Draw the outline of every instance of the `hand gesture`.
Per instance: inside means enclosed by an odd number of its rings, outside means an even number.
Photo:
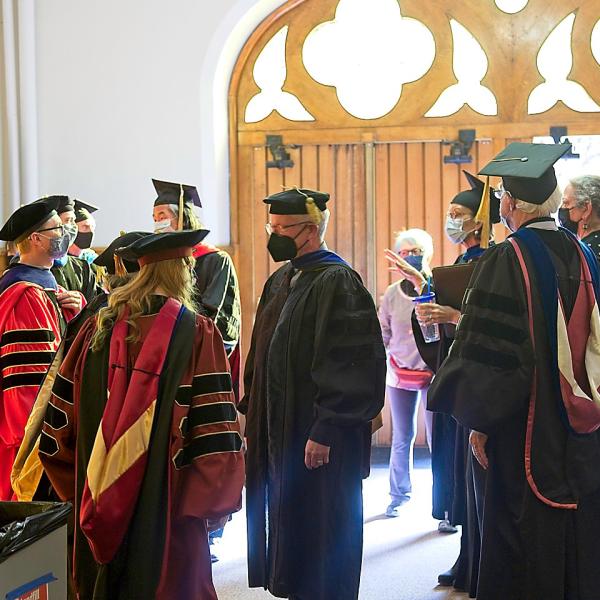
[[[422,274],[396,253],[388,248],[384,250],[385,257],[391,264],[389,270],[399,273],[403,278],[413,283],[415,288],[419,293],[426,281]]]

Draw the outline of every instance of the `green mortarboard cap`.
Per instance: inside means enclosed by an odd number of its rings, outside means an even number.
[[[515,198],[534,204],[541,205],[548,199],[557,186],[557,181],[553,165],[567,152],[571,149],[571,144],[567,143],[557,144],[537,144],[516,142],[510,144],[482,169],[478,174],[482,175],[502,177],[504,188]]]
[[[75,221],[79,222],[89,219],[92,213],[98,210],[97,206],[87,203],[75,198],[74,203]]]
[[[163,181],[152,179],[152,181],[158,196],[154,203],[154,206],[164,205],[166,204],[179,205],[181,187],[183,187],[183,201],[201,208],[202,204],[196,187],[189,185]]]
[[[115,263],[114,259],[116,250],[130,245],[135,242],[151,234],[150,232],[143,232],[135,231],[133,232],[124,233],[111,242],[101,254],[96,257],[93,263],[98,266],[105,267],[110,276],[115,274]],[[139,271],[139,265],[137,260],[122,260],[127,272],[131,273]]]
[[[270,206],[269,214],[292,215],[309,214],[307,206],[307,200],[311,197],[318,209],[323,212],[327,208],[326,204],[330,197],[329,193],[306,189],[293,188],[269,196],[262,201]]]
[[[476,215],[479,209],[484,189],[484,182],[468,172],[463,170],[463,173],[471,186],[470,190],[461,191],[452,199],[451,203],[467,207]],[[500,223],[499,208],[499,201],[496,197],[492,188],[490,188],[490,223]]]
[[[50,218],[57,215],[57,209],[59,201],[57,196],[51,196],[36,201],[21,207],[14,212],[0,230],[0,240],[14,242],[20,242],[32,233],[36,231]]]

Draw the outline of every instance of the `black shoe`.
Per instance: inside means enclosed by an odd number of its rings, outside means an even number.
[[[456,575],[456,566],[453,566],[451,569],[445,572],[438,575],[438,585],[445,587],[453,587]]]
[[[211,553],[211,563],[215,563],[219,561],[219,559],[215,554]]]

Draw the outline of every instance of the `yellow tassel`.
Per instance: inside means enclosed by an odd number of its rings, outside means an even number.
[[[314,199],[303,192],[299,188],[295,187],[295,190],[306,198],[306,207],[307,213],[311,221],[318,225],[320,224],[323,218],[322,213],[314,201]]]
[[[114,255],[115,273],[117,276],[122,277],[127,276],[127,271],[122,259],[120,256]]]
[[[178,230],[182,230],[183,228],[183,219],[184,197],[184,192],[183,185],[180,184],[179,208],[178,223]]]
[[[485,249],[489,247],[490,233],[490,190],[489,177],[486,177],[486,181],[484,187],[478,211],[475,217],[476,221],[482,222],[481,237],[480,247]]]

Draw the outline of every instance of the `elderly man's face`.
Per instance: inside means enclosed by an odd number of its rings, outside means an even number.
[[[294,238],[300,234],[307,226],[314,225],[309,219],[307,215],[280,215],[272,214],[269,221],[270,229],[275,233],[289,237]]]

